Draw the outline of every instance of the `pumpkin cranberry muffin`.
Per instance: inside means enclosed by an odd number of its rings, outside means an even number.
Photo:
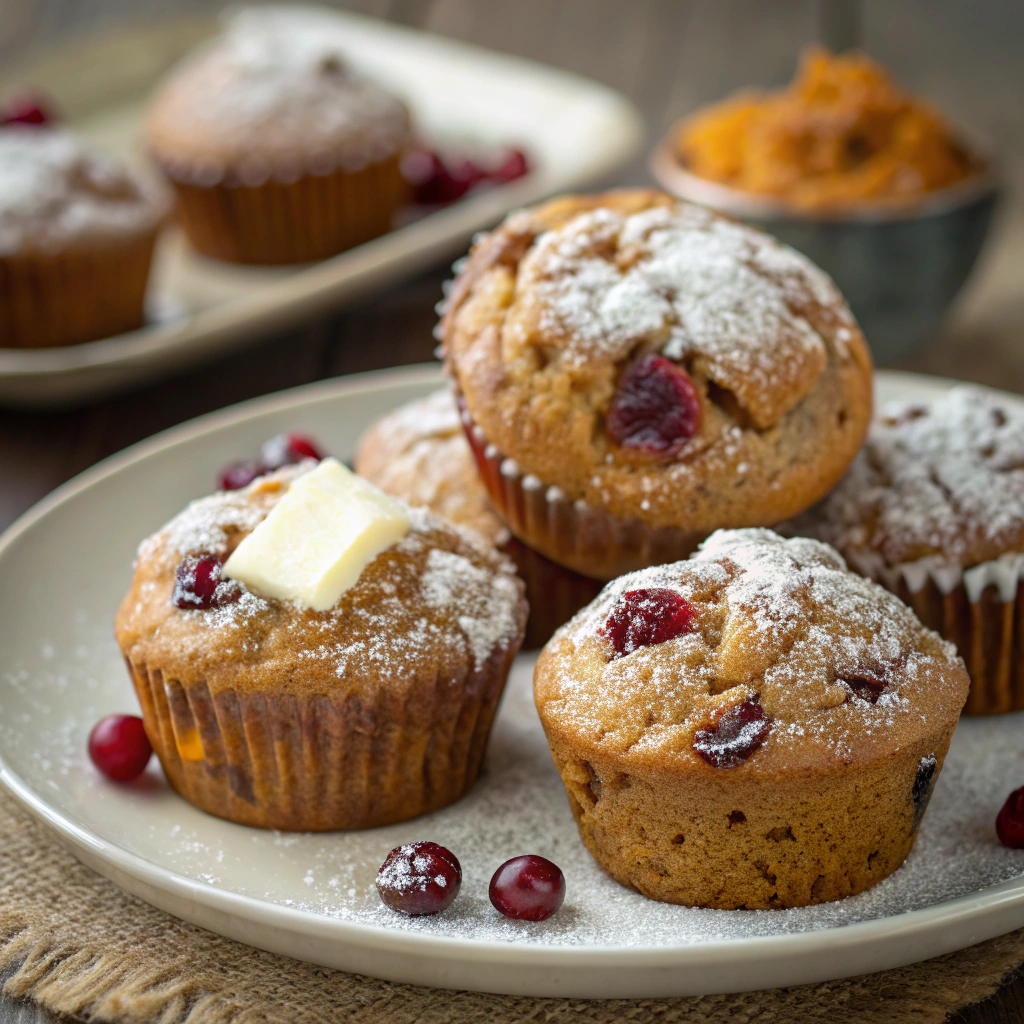
[[[601,578],[684,556],[715,528],[775,524],[827,494],[848,466],[866,434],[871,405],[871,363],[864,340],[841,296],[826,276],[796,252],[755,230],[654,190],[628,190],[601,195],[566,197],[514,215],[475,245],[449,293],[439,333],[468,421],[468,434],[492,500],[510,528],[523,542],[574,571]]]
[[[402,406],[371,426],[360,441],[355,460],[356,471],[377,486],[414,506],[422,505],[460,525],[473,528],[512,559],[525,584],[529,611],[524,648],[541,648],[555,630],[599,593],[602,583],[563,568],[514,538],[491,504],[468,445],[450,388],[445,388]]]
[[[442,807],[462,797],[477,777],[498,700],[523,634],[527,608],[511,564],[476,537],[421,509],[410,509],[326,459],[315,470],[311,461],[260,478],[244,490],[220,493],[193,503],[139,548],[133,581],[117,615],[116,634],[140,701],[147,733],[175,790],[205,811],[244,824],[301,831],[371,827],[401,821]],[[336,542],[368,506],[387,515],[372,526],[393,529],[341,596],[285,597],[269,582],[295,562],[302,563]],[[316,500],[296,533],[312,523],[325,537],[280,537],[286,504]],[[326,501],[337,482],[356,493],[351,516],[339,516]]]
[[[167,209],[167,198],[156,184],[66,132],[41,125],[0,125],[0,347],[39,348],[83,343],[135,329],[144,323],[144,301],[156,236]]]
[[[535,671],[535,701],[583,840],[598,862],[621,883],[664,902],[729,909],[794,907],[838,899],[863,891],[894,871],[910,852],[967,692],[968,676],[953,646],[922,626],[906,606],[878,585],[846,569],[840,556],[821,542],[752,529],[714,533],[691,559],[634,573],[610,583],[594,602],[557,633],[542,654]]]
[[[174,187],[181,224],[191,243],[203,254],[231,262],[273,264],[304,262],[326,258],[389,231],[395,210],[407,199],[407,188],[399,169],[400,155],[410,136],[408,111],[400,99],[354,72],[344,56],[345,37],[331,13],[270,8],[243,10],[230,19],[224,34],[184,61],[157,94],[147,117],[146,139],[153,158]]]
[[[818,506],[779,529],[820,538],[835,546],[854,569],[888,587],[912,607],[922,622],[956,644],[971,675],[971,689],[965,710],[969,713],[993,713],[1024,709],[1024,600],[1020,600],[1024,570],[1024,417],[1015,406],[975,388],[958,387],[929,406],[907,403],[890,405],[873,425],[864,448],[836,489]]]

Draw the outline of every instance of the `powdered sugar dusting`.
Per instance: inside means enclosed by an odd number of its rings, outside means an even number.
[[[154,226],[166,207],[155,184],[131,173],[113,158],[92,149],[71,134],[46,128],[9,126],[0,128],[0,254],[15,253],[26,245],[47,251],[86,237],[114,237]]]
[[[806,532],[826,540],[856,559],[859,552],[875,552],[891,565],[925,558],[962,569],[1011,551],[1024,551],[1024,416],[1014,407],[976,388],[958,386],[929,406],[891,403],[872,427],[867,442],[841,483],[817,508],[786,526],[787,532]]]
[[[671,208],[655,207],[628,216],[610,209],[594,209],[539,237],[519,269],[524,292],[540,305],[539,322],[543,331],[565,338],[566,359],[583,363],[596,355],[619,362],[640,343],[656,346],[672,360],[702,360],[714,382],[739,394],[757,418],[770,422],[779,415],[774,406],[791,407],[824,368],[829,340],[800,311],[810,305],[835,306],[847,317],[840,297],[829,279],[806,259],[767,236],[686,203]],[[796,387],[803,388],[794,400],[789,393]],[[782,389],[784,401],[771,394]]]

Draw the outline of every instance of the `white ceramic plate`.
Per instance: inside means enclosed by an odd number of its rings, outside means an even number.
[[[473,232],[494,224],[508,211],[559,191],[583,188],[607,178],[636,152],[642,137],[642,118],[624,97],[603,86],[556,69],[377,20],[336,11],[351,60],[408,101],[421,134],[428,139],[522,145],[534,160],[534,172],[517,182],[479,194],[329,260],[298,269],[238,267],[209,260],[191,251],[178,231],[169,229],[160,246],[150,293],[151,324],[137,332],[78,346],[42,351],[0,349],[0,402],[26,406],[85,399],[214,357],[288,323],[400,279],[462,251]],[[29,83],[51,94],[74,128],[103,145],[141,162],[138,131],[149,94],[171,65],[218,27],[215,19],[169,21],[75,44],[6,70],[0,79],[0,93]]]
[[[797,985],[890,968],[953,950],[1024,926],[1024,852],[1003,849],[995,839],[992,821],[1005,794],[1023,781],[1020,738],[1024,715],[964,721],[959,726],[914,852],[903,867],[866,894],[822,907],[760,912],[694,910],[655,903],[621,887],[599,869],[581,845],[530,699],[531,658],[521,656],[500,709],[483,777],[467,798],[442,812],[402,825],[353,833],[286,835],[245,828],[204,815],[169,791],[154,761],[142,786],[106,783],[89,765],[84,749],[88,730],[100,714],[137,707],[110,630],[114,611],[129,580],[135,544],[192,498],[208,491],[217,467],[286,428],[309,429],[341,457],[348,457],[363,426],[386,411],[437,386],[438,369],[420,367],[322,383],[240,406],[168,432],[103,463],[55,492],[0,537],[0,779],[24,806],[53,829],[83,861],[145,900],[206,928],[293,957],[385,978],[446,987],[548,996],[653,997]],[[406,919],[383,908],[372,886],[376,869],[392,846],[421,837],[443,842],[460,856],[465,874],[462,893],[447,913],[434,918]],[[565,870],[569,892],[563,909],[544,925],[507,922],[487,902],[487,881],[501,860],[527,851],[549,856]],[[881,373],[879,395],[929,399],[950,385],[936,379]]]

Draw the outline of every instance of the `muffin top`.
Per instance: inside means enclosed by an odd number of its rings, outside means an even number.
[[[934,735],[937,721],[954,723],[967,696],[968,675],[953,646],[922,626],[909,608],[880,586],[847,570],[841,556],[824,544],[807,538],[784,539],[769,530],[716,531],[691,559],[630,574],[608,584],[596,600],[556,634],[542,654],[535,675],[535,696],[545,726],[582,751],[619,755],[647,770],[735,770],[768,777],[781,771],[828,771],[839,765],[869,763]]]
[[[856,567],[870,573],[877,560],[890,567],[926,558],[965,569],[1010,552],[1024,552],[1024,416],[1017,408],[975,387],[957,387],[929,406],[916,403],[889,404],[872,426],[865,445],[836,489],[817,506],[785,526],[785,531],[815,536],[837,547]]]
[[[149,111],[146,129],[148,145],[161,166],[173,177],[203,185],[227,183],[257,185],[272,178],[287,184],[306,173],[327,174],[339,169],[354,171],[394,154],[409,138],[409,113],[401,100],[353,71],[344,55],[346,40],[343,27],[331,13],[270,8],[242,10],[229,19],[224,33],[184,60],[159,91]]]
[[[360,440],[355,460],[356,471],[381,489],[415,506],[427,506],[438,514],[460,525],[473,528],[495,545],[504,545],[510,538],[507,528],[490,503],[465,436],[451,390],[443,387],[426,397],[403,405],[372,425]]]
[[[341,697],[382,687],[399,696],[427,671],[457,680],[520,644],[527,611],[521,585],[510,562],[469,531],[464,531],[422,509],[409,510],[410,530],[401,541],[377,555],[331,609],[321,613],[293,602],[265,598],[234,581],[222,581],[227,600],[210,608],[179,608],[173,601],[176,568],[190,555],[225,559],[267,516],[293,480],[316,464],[311,461],[260,478],[244,490],[220,493],[194,502],[139,547],[132,584],[116,616],[116,638],[127,659],[156,668],[187,686],[205,681],[212,693],[228,690]]]
[[[440,329],[447,361],[473,420],[491,443],[526,473],[624,519],[639,518],[655,526],[683,526],[691,530],[777,521],[821,497],[841,475],[863,440],[870,414],[871,361],[860,331],[832,281],[805,258],[762,233],[654,190],[630,190],[587,197],[567,197],[514,215],[476,244],[450,291]]]
[[[158,183],[138,174],[111,156],[94,149],[75,136],[64,131],[37,126],[1,126],[0,131],[0,256],[22,253],[50,253],[84,245],[136,237],[155,230],[167,211],[167,199]]]

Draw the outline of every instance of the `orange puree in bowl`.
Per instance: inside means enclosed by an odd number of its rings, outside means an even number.
[[[916,199],[926,193],[955,184],[980,170],[979,162],[963,149],[942,116],[927,104],[903,91],[878,64],[859,52],[834,56],[824,49],[813,48],[804,53],[798,74],[786,89],[775,92],[744,91],[695,113],[684,122],[676,144],[680,158],[694,174],[745,191],[780,198],[809,210]]]

